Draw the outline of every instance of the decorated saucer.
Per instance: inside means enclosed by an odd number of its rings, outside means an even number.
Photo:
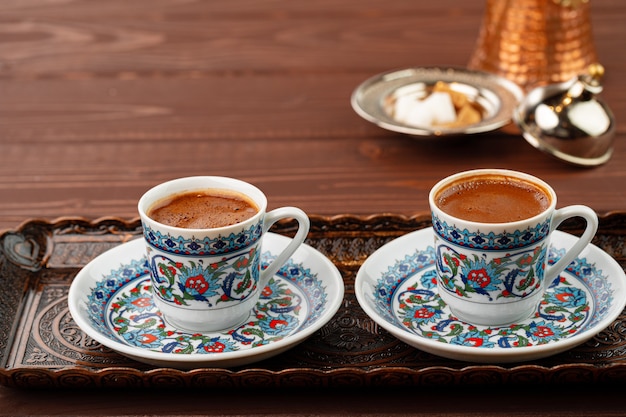
[[[504,78],[490,73],[462,68],[448,67],[418,67],[391,71],[376,75],[362,82],[352,93],[351,104],[354,111],[364,119],[384,129],[419,137],[447,137],[493,131],[510,123],[515,109],[524,96],[523,91],[514,83]],[[409,99],[427,96],[438,81],[447,84],[451,89],[468,97],[472,103],[481,108],[482,117],[480,121],[468,124],[454,125],[415,125],[398,118],[394,111],[394,103],[402,99]]]
[[[180,331],[166,324],[152,301],[149,271],[144,255],[144,239],[137,239],[109,250],[86,265],[73,280],[68,295],[69,310],[75,322],[86,334],[103,345],[135,360],[157,366],[187,369],[203,367],[235,367],[262,360],[278,354],[305,340],[330,320],[339,308],[344,294],[343,280],[337,268],[322,254],[306,244],[301,245],[287,263],[270,279],[248,321],[239,327],[211,333],[192,333]],[[268,232],[264,237],[262,259],[264,267],[290,242],[289,238]]]
[[[383,246],[367,259],[358,272],[355,282],[355,291],[359,304],[373,320],[399,339],[412,346],[433,354],[457,360],[486,363],[504,363],[528,361],[543,358],[568,350],[589,340],[611,324],[626,306],[626,277],[620,265],[606,253],[594,245],[588,245],[574,262],[549,285],[535,315],[519,322],[500,327],[489,327],[469,324],[456,319],[437,293],[432,227],[407,234]],[[577,237],[555,230],[551,240],[548,262],[555,263],[575,242]]]

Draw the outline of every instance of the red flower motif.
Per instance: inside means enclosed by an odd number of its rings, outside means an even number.
[[[185,287],[188,289],[195,290],[197,293],[202,294],[208,290],[209,286],[206,280],[203,275],[200,274],[192,277],[189,277],[185,283]]]
[[[288,324],[287,321],[283,320],[274,319],[273,321],[272,319],[269,325],[272,329],[276,329],[276,327],[281,326],[285,326]]]
[[[479,347],[483,345],[483,339],[481,338],[470,337],[470,338],[465,339],[466,342],[471,345],[475,347]]]
[[[554,335],[554,332],[549,327],[545,326],[538,326],[536,331],[533,333],[538,337],[549,337]]]
[[[138,307],[149,307],[151,303],[151,298],[149,297],[143,297],[141,298],[137,298],[130,303]]]
[[[414,311],[414,318],[419,319],[426,319],[431,317],[435,314],[432,310],[425,308],[421,308]]]
[[[142,334],[140,340],[141,343],[144,344],[150,344],[157,340],[157,336],[150,334]]]
[[[491,281],[491,279],[488,274],[485,268],[483,268],[476,270],[471,270],[468,275],[468,280],[475,282],[479,287],[483,288],[489,285]]]
[[[564,292],[562,293],[555,294],[555,297],[560,301],[565,303],[569,301],[572,297],[574,297],[573,293],[569,292],[566,293]]]
[[[224,351],[226,347],[223,343],[219,342],[212,343],[214,344],[204,346],[204,349],[206,352],[215,353],[223,352]]]

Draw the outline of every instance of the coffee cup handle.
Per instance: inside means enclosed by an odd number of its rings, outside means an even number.
[[[310,221],[305,212],[298,208],[294,207],[283,207],[272,210],[266,213],[263,228],[263,233],[267,232],[274,223],[281,219],[288,218],[294,218],[298,224],[298,231],[294,237],[278,256],[270,263],[266,269],[261,272],[261,277],[260,282],[263,288],[272,276],[282,267],[304,241],[309,231],[310,225]]]
[[[550,234],[564,221],[569,218],[580,217],[586,221],[586,229],[575,244],[566,252],[562,258],[553,265],[547,267],[544,276],[544,282],[550,282],[570,264],[583,250],[591,241],[596,233],[598,226],[598,218],[596,214],[591,208],[580,205],[573,205],[556,210],[553,216],[550,230]]]

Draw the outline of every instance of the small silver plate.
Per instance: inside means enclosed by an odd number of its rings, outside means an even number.
[[[511,120],[513,112],[524,96],[523,91],[513,82],[493,74],[460,68],[448,67],[417,67],[383,73],[370,78],[357,87],[351,98],[351,104],[356,113],[368,121],[388,130],[414,136],[427,137],[455,136],[492,131],[508,124]],[[402,94],[427,94],[438,81],[443,81],[453,90],[463,93],[483,110],[482,119],[477,123],[459,126],[413,126],[395,119],[393,115],[392,103]]]

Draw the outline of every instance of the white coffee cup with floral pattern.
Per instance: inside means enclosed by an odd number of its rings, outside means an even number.
[[[536,310],[547,284],[556,278],[580,253],[591,241],[598,227],[597,215],[591,208],[579,205],[556,209],[557,197],[553,188],[540,179],[525,173],[499,169],[481,169],[454,174],[438,182],[430,191],[429,202],[432,214],[438,293],[457,318],[471,324],[493,326],[507,325],[530,317]],[[554,265],[548,265],[547,257],[551,234],[564,220],[581,216],[586,222],[586,228],[574,246]]]
[[[146,192],[139,201],[138,206],[146,248],[146,257],[150,271],[154,302],[166,322],[175,328],[189,332],[206,332],[230,329],[243,323],[257,303],[261,292],[269,280],[305,240],[309,230],[309,218],[301,209],[294,207],[283,207],[267,212],[267,199],[264,193],[253,185],[237,179],[213,176],[201,176],[176,179],[158,185]],[[149,214],[152,207],[159,202],[186,192],[207,190],[241,194],[256,205],[256,214],[245,220],[232,224],[218,227],[196,228],[173,226],[156,221]],[[269,264],[266,269],[261,268],[262,237],[276,221],[288,218],[295,219],[298,224],[297,233],[291,241]]]

